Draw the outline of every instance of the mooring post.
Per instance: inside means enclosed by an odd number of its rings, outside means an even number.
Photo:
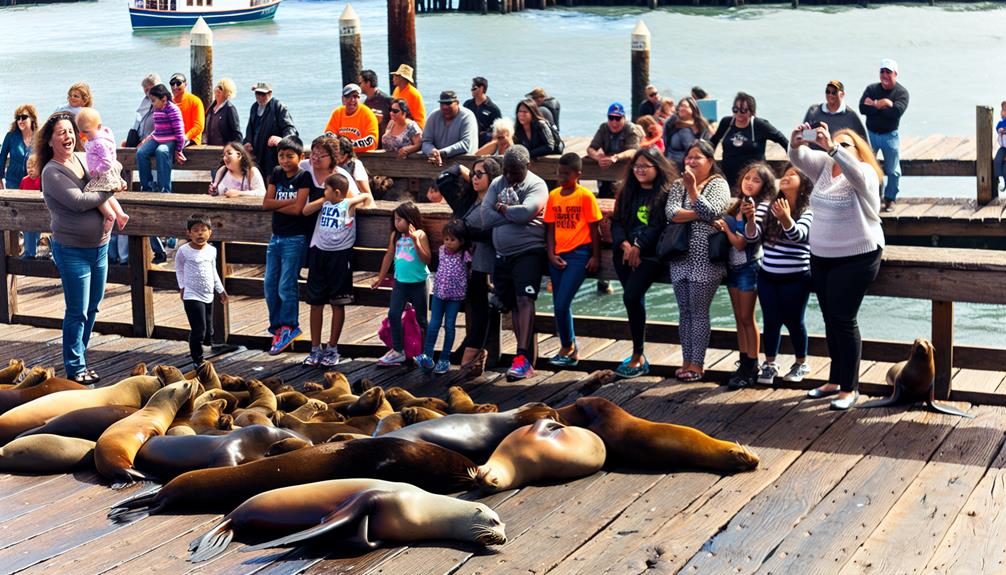
[[[132,333],[134,337],[148,338],[152,337],[155,326],[153,292],[149,284],[149,276],[152,254],[149,236],[128,236],[128,250],[129,256],[128,265],[132,321],[133,319]]]
[[[630,118],[638,103],[646,99],[645,88],[650,82],[649,73],[651,34],[644,22],[639,20],[631,35],[631,97],[628,108]]]
[[[213,302],[213,343],[228,343],[230,333],[229,302],[223,302],[218,295]],[[221,279],[226,291],[227,280],[230,271],[230,267],[227,263],[227,250],[225,242],[214,243],[217,250],[217,260],[216,264],[217,272]]]
[[[390,71],[394,71],[402,64],[406,64],[412,67],[415,83],[418,87],[418,79],[416,59],[415,8],[414,0],[388,0],[388,63]]]
[[[993,152],[993,111],[991,107],[985,106],[976,106],[976,168],[977,200],[979,204],[984,205],[996,199],[998,195],[998,183],[994,177]]]
[[[791,0],[791,8],[795,9],[799,8],[799,0]]]
[[[935,377],[935,399],[950,400],[953,359],[953,341],[954,309],[952,301],[934,301],[932,303],[932,341],[934,349]]]
[[[9,324],[13,322],[13,318],[17,312],[17,276],[11,273],[7,264],[9,255],[16,259],[19,254],[18,232],[0,231],[0,276],[5,284],[0,291],[0,323]]]
[[[339,19],[340,33],[340,54],[342,77],[342,86],[356,82],[362,67],[362,47],[360,29],[360,20],[350,4],[347,4]]]
[[[208,108],[214,103],[213,92],[213,32],[201,16],[191,30],[190,35],[191,62],[190,71],[190,90],[202,100],[204,107]]]

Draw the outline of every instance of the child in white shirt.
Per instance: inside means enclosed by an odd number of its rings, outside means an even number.
[[[194,366],[197,370],[203,363],[203,346],[211,345],[213,330],[213,308],[214,292],[219,294],[222,302],[227,302],[227,295],[216,268],[216,249],[208,243],[212,232],[209,219],[199,215],[192,215],[187,222],[189,242],[178,249],[175,255],[176,276],[180,290],[180,294],[191,329],[189,338],[190,354]]]

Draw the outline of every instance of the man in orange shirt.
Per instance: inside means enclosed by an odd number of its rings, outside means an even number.
[[[200,98],[190,92],[186,92],[187,82],[186,76],[181,73],[176,73],[171,76],[169,83],[172,93],[172,100],[181,110],[186,139],[193,145],[201,145],[205,114],[204,105]]]
[[[361,88],[356,84],[351,83],[344,86],[342,94],[342,105],[333,111],[325,128],[325,132],[337,136],[345,136],[352,142],[354,151],[358,153],[376,149],[378,144],[378,119],[371,109],[360,103]]]
[[[426,113],[422,96],[414,84],[413,69],[411,66],[402,63],[397,70],[392,74],[392,80],[395,87],[391,98],[400,98],[405,100],[412,114],[413,118],[421,128],[425,128]]]

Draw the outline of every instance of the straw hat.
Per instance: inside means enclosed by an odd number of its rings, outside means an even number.
[[[415,84],[413,74],[414,71],[412,67],[406,64],[401,64],[398,68],[393,74],[394,75],[400,76],[411,83]]]

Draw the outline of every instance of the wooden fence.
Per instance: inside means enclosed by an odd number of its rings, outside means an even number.
[[[180,234],[186,220],[193,213],[209,214],[214,225],[214,240],[220,241],[218,266],[229,294],[262,298],[262,278],[228,276],[228,264],[263,264],[264,244],[270,237],[271,214],[263,211],[257,198],[232,199],[149,193],[124,194],[119,200],[132,217],[128,226],[130,265],[110,267],[108,282],[130,286],[133,323],[97,322],[97,331],[144,337],[185,339],[188,331],[157,325],[152,289],[177,290],[174,273],[150,267],[149,235],[171,236]],[[1006,366],[1006,349],[953,345],[954,302],[971,302],[1006,305],[1006,254],[998,251],[890,246],[885,252],[879,277],[870,289],[872,295],[932,300],[932,340],[936,347],[939,396],[949,397],[952,366],[991,370]],[[43,327],[59,327],[60,319],[32,315],[18,306],[17,276],[58,278],[56,267],[50,261],[17,259],[11,230],[48,230],[50,214],[36,191],[3,191],[0,195],[0,251],[0,272],[8,289],[0,291],[0,322],[28,324]],[[377,202],[376,208],[358,210],[358,232],[354,261],[355,270],[377,271],[386,248],[394,202]],[[628,324],[623,318],[576,317],[579,335],[629,339]],[[259,348],[269,347],[269,337],[230,334],[227,304],[218,303],[214,317],[216,336],[233,343]],[[864,359],[894,362],[908,357],[910,343],[870,340],[863,344]],[[451,214],[441,205],[422,204],[423,226],[436,246],[440,244],[440,230]],[[651,321],[647,339],[654,343],[679,343],[677,324]],[[355,289],[357,305],[387,307],[389,290]],[[734,330],[714,329],[710,346],[731,349],[736,343]],[[555,333],[552,316],[539,313],[534,326],[539,333]],[[827,356],[826,342],[822,336],[811,336],[810,355]],[[351,354],[376,357],[383,351],[379,346],[363,346],[346,351]],[[610,251],[606,251],[598,277],[614,279]],[[982,403],[995,402],[1004,398],[982,397]],[[499,333],[496,329],[494,347],[498,349]]]

